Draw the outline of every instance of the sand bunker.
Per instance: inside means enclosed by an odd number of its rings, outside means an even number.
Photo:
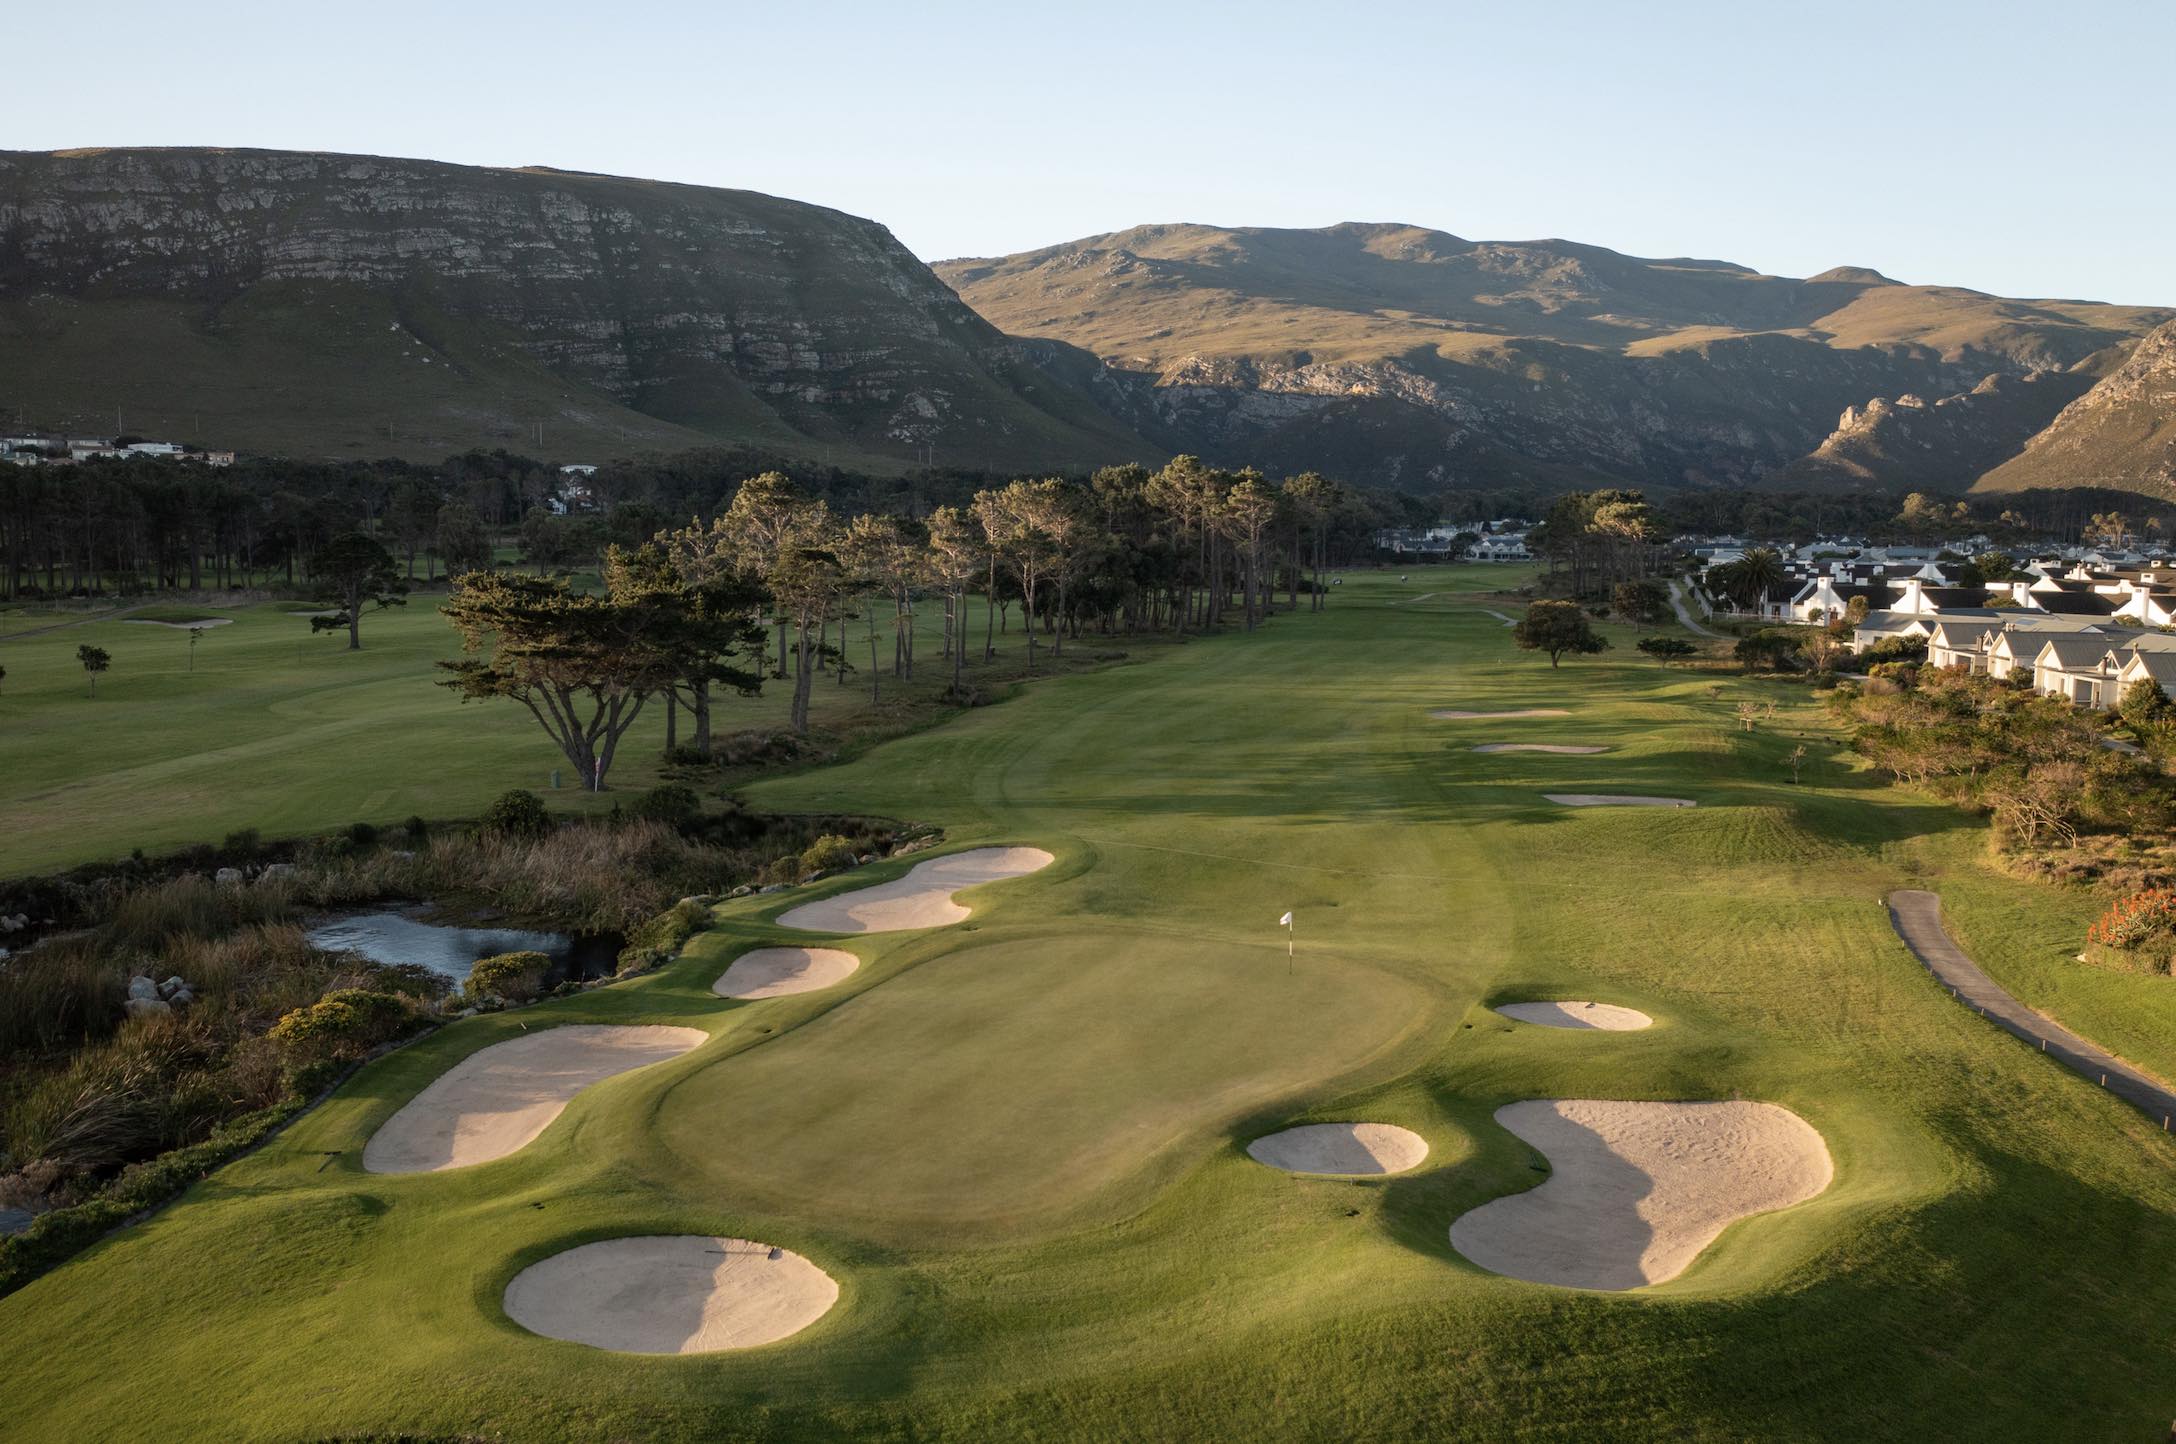
[[[1571,713],[1567,709],[1544,708],[1493,711],[1471,711],[1444,709],[1431,711],[1428,716],[1437,720],[1460,720],[1513,719],[1567,716]]]
[[[613,1239],[575,1247],[526,1268],[507,1285],[503,1304],[509,1317],[534,1333],[614,1351],[651,1354],[690,1354],[754,1347],[796,1334],[824,1315],[838,1299],[838,1283],[809,1260],[786,1250],[738,1238],[678,1235]]]
[[[1549,793],[1544,795],[1550,802],[1571,807],[1589,807],[1612,806],[1688,808],[1697,806],[1696,802],[1687,799],[1652,796],[1574,793],[1568,794]]]
[[[1492,1009],[1501,1015],[1520,1021],[1556,1028],[1628,1031],[1650,1027],[1653,1021],[1650,1016],[1637,1010],[1614,1005],[1583,1001],[1539,1001],[1501,1004]]]
[[[1605,745],[1587,745],[1520,743],[1492,743],[1475,746],[1471,750],[1477,753],[1531,752],[1568,755],[1585,755],[1602,753],[1608,750]]]
[[[215,617],[186,622],[167,621],[147,618],[122,618],[125,623],[135,625],[150,625],[182,630],[194,630],[231,624],[233,618]]]
[[[952,893],[967,887],[1022,876],[1048,866],[1055,858],[1045,850],[1028,847],[972,849],[921,863],[897,880],[797,906],[779,917],[783,926],[834,933],[863,933],[937,927],[969,918],[971,910],[952,901]]]
[[[1585,1100],[1527,1100],[1497,1109],[1496,1121],[1549,1158],[1553,1172],[1532,1191],[1494,1200],[1459,1217],[1450,1228],[1450,1242],[1461,1255],[1489,1270],[1531,1282],[1618,1291],[1660,1282],[1679,1275],[1733,1220],[1802,1202],[1822,1192],[1832,1179],[1832,1163],[1820,1134],[1790,1110],[1759,1102],[1636,1102]]]
[[[680,1055],[708,1039],[701,1029],[665,1026],[570,1025],[544,1029],[481,1049],[458,1063],[403,1106],[368,1141],[362,1159],[367,1172],[412,1173],[464,1167],[504,1157],[536,1138],[580,1091],[604,1079]]]
[[[1247,1152],[1256,1161],[1288,1172],[1337,1175],[1377,1175],[1401,1172],[1419,1165],[1429,1152],[1425,1140],[1402,1127],[1376,1123],[1336,1123],[1299,1126],[1259,1138],[1248,1145]]]
[[[742,999],[760,999],[811,991],[830,986],[849,976],[860,964],[855,954],[835,949],[777,947],[752,950],[736,959],[711,988],[719,996]]]

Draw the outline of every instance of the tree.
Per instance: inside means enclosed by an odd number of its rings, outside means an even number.
[[[454,501],[441,506],[436,513],[436,548],[450,578],[469,571],[489,568],[492,558],[491,545],[483,523],[476,509],[466,501]]]
[[[928,519],[929,540],[925,563],[927,575],[945,601],[946,653],[952,663],[952,686],[956,694],[960,686],[966,644],[965,625],[965,597],[970,586],[983,569],[986,551],[968,516],[956,507],[946,506],[935,509]],[[994,610],[994,596],[988,600]]]
[[[674,683],[687,660],[681,649],[685,619],[665,592],[636,589],[577,594],[565,581],[515,573],[471,572],[458,581],[442,613],[462,638],[464,658],[438,664],[453,676],[440,684],[458,692],[463,701],[505,698],[520,702],[553,739],[574,769],[595,790],[602,791],[620,743],[651,696]]]
[[[687,534],[670,533],[638,548],[609,547],[604,572],[608,592],[625,605],[652,608],[656,644],[672,656],[672,680],[664,687],[668,710],[667,751],[677,743],[675,724],[683,687],[695,722],[694,749],[703,755],[710,753],[713,688],[724,686],[746,697],[760,692],[765,635],[758,619],[761,589],[735,569],[707,566],[707,555],[696,549],[684,564],[673,546]]]
[[[1547,651],[1553,667],[1559,666],[1561,656],[1567,653],[1578,655],[1596,654],[1608,649],[1609,643],[1594,632],[1588,618],[1574,602],[1538,599],[1530,604],[1524,617],[1514,629],[1514,640],[1520,649]]]
[[[1671,661],[1692,655],[1696,650],[1693,644],[1677,637],[1660,636],[1642,639],[1636,644],[1639,651],[1655,658],[1666,666]]]
[[[1265,609],[1261,576],[1263,537],[1276,518],[1279,504],[1277,493],[1257,475],[1244,472],[1224,497],[1218,515],[1218,525],[1239,550],[1243,566],[1242,587],[1244,628],[1250,631],[1255,629]]]
[[[1020,584],[1025,614],[1029,673],[1034,672],[1036,599],[1041,586],[1060,570],[1064,540],[1061,531],[1067,525],[1062,500],[1063,481],[1051,479],[1034,482],[1016,480],[1001,489],[978,492],[972,504],[993,556],[1003,560]]]
[[[1907,494],[1895,522],[1910,535],[1924,537],[1939,534],[1947,525],[1947,514],[1939,502],[1924,493],[1914,492]]]
[[[399,573],[393,558],[377,541],[360,532],[348,532],[334,537],[309,559],[308,568],[317,598],[338,608],[334,615],[311,617],[312,632],[345,629],[349,636],[348,650],[360,650],[360,616],[365,602],[379,610],[403,604],[410,585]]]
[[[87,675],[89,696],[95,698],[96,678],[110,668],[110,654],[102,648],[86,644],[78,647],[76,655]]]
[[[1619,582],[1612,588],[1611,599],[1612,610],[1633,621],[1651,625],[1665,621],[1670,614],[1667,589],[1661,582],[1649,578]]]
[[[827,504],[807,499],[784,475],[770,471],[744,482],[726,512],[713,524],[723,543],[742,559],[743,569],[761,578],[782,631],[790,623],[796,635],[795,688],[790,709],[791,724],[796,734],[808,731],[809,700],[832,605],[846,587],[849,575],[838,557],[836,535]]]
[[[1792,784],[1797,785],[1801,779],[1801,769],[1808,752],[1806,745],[1801,742],[1785,757],[1790,767]]]

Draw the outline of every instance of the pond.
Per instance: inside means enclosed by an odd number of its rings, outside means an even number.
[[[482,958],[517,951],[542,951],[554,961],[548,983],[612,976],[625,938],[618,934],[569,934],[508,928],[446,926],[423,921],[420,908],[345,914],[324,919],[307,932],[308,941],[320,950],[353,952],[383,964],[418,964],[458,982],[466,979],[474,963]]]

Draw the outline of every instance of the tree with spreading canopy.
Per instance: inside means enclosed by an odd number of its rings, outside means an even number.
[[[1513,630],[1514,641],[1522,650],[1538,650],[1548,653],[1553,667],[1559,666],[1563,654],[1589,655],[1609,649],[1608,641],[1595,633],[1587,616],[1574,602],[1538,599],[1530,604],[1524,617]]]
[[[309,558],[308,571],[316,599],[334,606],[334,614],[311,617],[312,632],[347,630],[349,650],[360,650],[360,619],[365,603],[378,610],[405,604],[409,583],[400,575],[392,555],[373,538],[360,532],[348,532],[335,536]]]
[[[595,790],[602,791],[619,747],[649,699],[682,678],[689,666],[685,605],[672,590],[634,583],[616,558],[608,558],[608,570],[618,571],[602,594],[577,592],[564,580],[517,573],[471,572],[460,579],[441,612],[461,636],[465,657],[438,665],[453,675],[442,683],[467,701],[506,698],[520,703],[549,734],[578,774]]]

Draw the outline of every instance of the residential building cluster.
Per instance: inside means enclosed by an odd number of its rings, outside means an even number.
[[[34,435],[0,436],[0,462],[27,465],[67,464],[102,458],[189,460],[212,466],[230,466],[236,458],[233,450],[206,450],[166,441]]]
[[[2083,548],[2013,559],[2016,575],[1996,582],[1963,575],[1963,563],[1926,549],[1888,548],[1842,557],[1792,555],[1784,584],[1759,602],[1753,613],[1776,622],[1821,625],[1852,619],[1852,650],[1860,654],[1891,640],[1924,641],[1928,665],[2008,678],[2029,677],[2034,690],[2093,708],[2114,708],[2126,687],[2143,678],[2176,695],[2176,562]],[[1719,566],[1743,554],[1721,545],[1705,557]],[[1704,609],[1726,610],[1703,589],[1698,589]],[[1984,556],[1996,549],[1965,544],[1958,549]]]

